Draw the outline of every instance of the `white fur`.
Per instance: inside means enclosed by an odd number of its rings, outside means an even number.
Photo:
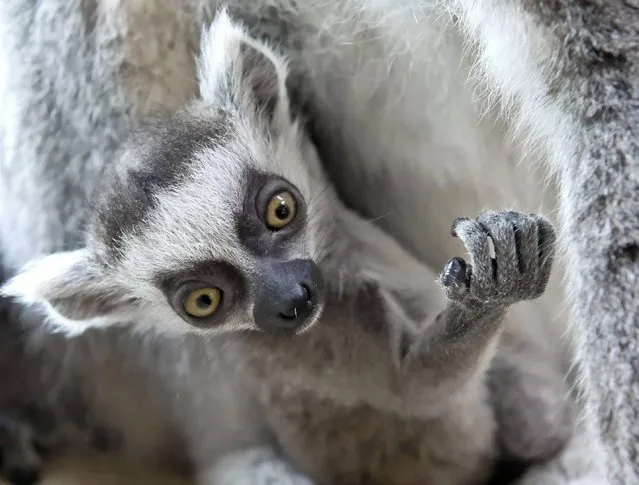
[[[84,249],[74,251],[57,253],[33,260],[26,265],[21,273],[13,278],[1,288],[0,295],[8,297],[19,297],[23,303],[30,304],[40,301],[57,282],[65,277],[71,267],[86,260],[88,251]],[[41,279],[39,272],[35,273],[31,270],[35,268],[39,269],[46,276],[46,280]]]
[[[203,483],[221,485],[313,485],[312,481],[306,477],[296,472],[287,464],[274,454],[273,450],[269,448],[254,448],[230,454],[221,458],[212,470],[205,471],[199,475],[198,482]]]
[[[119,321],[124,315],[110,315],[91,319],[80,322],[66,318],[58,312],[49,302],[50,295],[55,292],[67,277],[70,270],[74,265],[81,264],[86,261],[87,251],[83,249],[74,251],[56,253],[31,262],[16,276],[0,288],[0,296],[16,298],[21,304],[41,306],[46,316],[46,323],[50,325],[53,331],[63,333],[70,337],[76,336],[84,332],[88,328],[97,328],[110,326]]]
[[[236,22],[232,22],[227,12],[226,8],[222,8],[217,14],[211,26],[204,29],[201,40],[201,53],[199,60],[198,72],[200,91],[200,96],[206,101],[222,107],[228,107],[228,102],[220,97],[229,93],[225,85],[229,82],[236,84],[242,83],[242,65],[237,63],[240,57],[240,47],[244,44],[252,47],[262,54],[272,65],[275,70],[279,95],[277,110],[279,116],[285,116],[288,112],[288,106],[285,82],[287,75],[287,68],[285,58],[280,55],[276,56],[269,47],[249,36],[244,27]],[[250,99],[246,99],[246,107],[250,106]],[[246,90],[236,90],[244,95]]]

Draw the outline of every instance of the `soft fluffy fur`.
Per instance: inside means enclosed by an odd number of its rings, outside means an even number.
[[[563,389],[555,389],[549,400],[543,393],[557,384],[558,372],[531,374],[526,367],[544,357],[533,352],[521,360],[504,353],[491,365],[504,314],[512,304],[541,297],[549,279],[556,236],[545,218],[513,212],[487,212],[475,220],[458,219],[452,229],[469,251],[469,261],[451,259],[441,278],[448,303],[443,300],[433,274],[379,229],[342,206],[323,174],[318,158],[297,115],[292,120],[284,61],[266,45],[252,39],[223,12],[204,36],[199,75],[201,97],[173,115],[144,126],[127,140],[93,203],[86,248],[56,253],[30,263],[3,287],[3,293],[23,303],[41,305],[52,327],[72,335],[88,328],[130,323],[135,333],[159,335],[151,344],[133,334],[129,344],[115,331],[75,338],[105,352],[120,347],[107,361],[78,368],[87,350],[69,356],[68,368],[76,379],[60,382],[63,389],[71,387],[87,405],[89,416],[108,422],[123,434],[121,446],[136,449],[135,433],[104,407],[121,406],[117,390],[134,378],[123,379],[111,396],[97,395],[96,385],[123,368],[108,361],[135,362],[154,375],[144,387],[157,393],[182,439],[201,483],[215,483],[228,472],[229,453],[254,453],[248,447],[260,446],[288,460],[279,480],[308,480],[295,474],[302,471],[318,483],[412,483],[416,480],[446,484],[483,483],[495,467],[500,437],[505,452],[524,461],[549,457],[563,445],[571,422],[563,413]],[[295,329],[296,336],[275,331],[272,318],[262,319],[262,291],[269,290],[268,309],[288,287],[291,276],[305,284],[315,308]],[[192,320],[171,303],[182,279],[198,279],[225,291],[219,318]],[[267,196],[285,188],[297,195],[298,216],[285,228],[275,233],[263,226]],[[46,341],[43,369],[49,359],[74,353]],[[325,281],[299,267],[317,266]],[[259,476],[248,466],[246,481],[253,483]],[[8,395],[38,399],[18,389]],[[175,359],[186,360],[174,370]],[[207,353],[219,359],[209,363]]]
[[[476,213],[478,206],[516,205],[537,209],[542,202],[542,186],[526,169],[540,158],[559,175],[562,235],[569,257],[568,281],[576,317],[582,374],[598,441],[605,446],[610,476],[621,484],[636,481],[636,417],[634,407],[624,405],[636,392],[635,371],[619,362],[632,362],[637,349],[625,340],[636,333],[637,266],[636,185],[636,141],[631,137],[636,120],[636,11],[628,2],[495,2],[397,3],[381,1],[329,3],[311,2],[295,6],[285,3],[236,5],[234,12],[258,31],[274,39],[288,53],[298,95],[316,123],[318,144],[340,193],[350,205],[372,216],[423,261],[439,265],[451,252],[445,229],[455,215]],[[3,12],[10,19],[3,45],[7,47],[7,90],[13,94],[3,100],[3,160],[9,160],[11,187],[3,187],[2,215],[4,259],[14,270],[33,256],[75,245],[76,219],[100,173],[121,138],[140,115],[157,106],[177,107],[195,90],[194,66],[187,53],[197,45],[200,22],[208,21],[215,6],[184,1],[178,11],[174,2],[104,2],[98,6],[90,2],[3,2]],[[545,305],[519,309],[527,318],[515,318],[517,322],[555,320],[562,292],[552,291]],[[27,160],[36,160],[56,173],[83,174],[83,185],[59,193],[62,180]],[[515,131],[530,141],[524,157],[528,164],[515,166],[520,154],[504,141]],[[540,345],[557,341],[563,326],[544,328]],[[549,366],[563,353],[549,347]],[[30,200],[29,205],[6,205],[11,200]],[[505,123],[495,122],[501,109]],[[69,172],[54,169],[62,162]]]

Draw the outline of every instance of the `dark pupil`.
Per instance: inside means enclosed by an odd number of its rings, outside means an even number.
[[[205,309],[211,306],[212,302],[211,298],[207,295],[202,295],[198,297],[197,302],[197,306],[202,309]]]
[[[282,201],[275,211],[275,214],[277,218],[281,220],[285,220],[289,217],[290,213],[290,210],[286,202]]]

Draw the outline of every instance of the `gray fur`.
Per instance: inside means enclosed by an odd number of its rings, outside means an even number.
[[[628,2],[484,2],[458,1],[411,4],[369,0],[335,5],[317,1],[308,4],[234,2],[233,14],[246,19],[254,31],[261,31],[289,54],[295,93],[311,118],[322,158],[341,197],[352,207],[373,218],[421,260],[438,268],[452,252],[444,230],[453,216],[475,212],[478,205],[505,206],[514,202],[535,211],[543,203],[553,207],[554,197],[542,194],[538,179],[510,162],[521,154],[504,143],[504,132],[533,133],[540,149],[522,153],[528,164],[546,158],[560,179],[561,239],[567,248],[568,282],[577,324],[578,348],[591,423],[598,423],[597,442],[604,443],[610,475],[619,483],[636,482],[636,417],[633,406],[624,405],[636,392],[635,372],[620,362],[634,362],[635,348],[625,341],[636,333],[636,224],[635,177],[636,145],[632,134],[636,121],[636,9]],[[209,20],[215,5],[189,1],[177,14],[172,2],[155,2],[150,13],[142,2],[106,3],[99,9],[92,2],[4,2],[7,73],[3,93],[3,167],[9,167],[11,186],[2,186],[3,257],[12,272],[34,256],[77,245],[88,191],[122,137],[151,107],[179,107],[196,90],[190,53],[197,44],[199,25]],[[525,310],[542,329],[535,339],[552,369],[562,365],[561,350],[548,348],[544,341],[556,342],[565,328],[546,325],[535,314],[557,311],[562,295],[554,281],[544,302],[512,309],[519,317]],[[481,76],[478,83],[506,114],[503,126],[489,106],[481,123],[467,81],[473,61]],[[137,26],[128,35],[144,38],[148,50],[135,50],[120,23],[124,17]],[[42,176],[39,164],[52,165],[63,178]],[[619,393],[609,394],[610,382]],[[465,42],[470,56],[462,56]]]
[[[218,123],[207,125],[203,123],[195,123],[190,120],[183,120],[178,116],[174,116],[169,123],[158,123],[145,127],[144,132],[136,135],[130,145],[135,152],[134,157],[140,161],[140,166],[131,169],[123,179],[115,182],[112,187],[112,196],[99,207],[97,216],[100,221],[101,237],[109,241],[108,250],[116,259],[125,235],[133,231],[140,230],[140,226],[146,222],[146,216],[154,207],[156,203],[155,196],[159,190],[167,190],[180,184],[188,173],[183,166],[195,155],[198,148],[203,145],[214,145],[223,141],[225,136],[225,123]],[[154,143],[148,143],[149,138]]]
[[[129,363],[121,361],[122,353],[109,356],[109,349],[117,339],[116,333],[100,340],[102,351],[96,352],[91,338],[70,342],[63,337],[45,334],[32,326],[34,322],[41,323],[41,314],[23,311],[21,315],[1,315],[2,326],[0,331],[2,354],[0,365],[0,377],[2,384],[0,395],[0,451],[3,475],[13,483],[26,484],[39,474],[42,456],[77,451],[124,452],[143,459],[143,453],[137,453],[135,443],[123,443],[121,431],[143,428],[150,438],[142,450],[156,459],[168,458],[159,450],[170,447],[170,439],[162,438],[157,447],[152,446],[152,440],[162,436],[166,425],[152,419],[154,403],[147,401],[143,420],[130,403],[142,404],[149,395],[148,389],[144,390]],[[123,406],[129,406],[126,418],[120,413]],[[98,399],[104,406],[93,406],[92,399]],[[27,326],[19,329],[17,321]],[[115,422],[117,426],[111,426],[108,422]],[[153,422],[144,429],[144,424]]]
[[[430,271],[385,234],[344,207],[324,178],[315,151],[296,119],[290,119],[283,79],[284,63],[222,15],[205,41],[200,76],[202,97],[157,126],[130,137],[100,190],[91,216],[86,249],[51,254],[28,265],[2,289],[27,304],[43,304],[51,325],[64,331],[129,322],[138,332],[161,334],[148,345],[161,351],[141,352],[139,339],[119,343],[123,363],[137,358],[150,377],[148,386],[167,397],[169,411],[200,477],[217,476],[227,454],[254,445],[277,445],[295,466],[321,483],[343,480],[355,483],[373,480],[407,484],[417,477],[439,483],[479,482],[489,474],[498,453],[485,373],[491,362],[505,310],[518,301],[539,298],[549,277],[553,248],[552,227],[543,219],[511,212],[488,214],[455,227],[470,254],[469,272],[446,272],[441,280],[451,301],[446,305]],[[294,337],[258,333],[251,312],[259,286],[279,260],[313,259],[328,285],[315,313]],[[158,282],[177,278],[172,272],[195,271],[209,284],[219,286],[218,262],[233,266],[247,288],[224,292],[235,301],[233,307],[222,307],[222,318],[207,327],[196,326],[169,305],[171,287]],[[299,223],[291,223],[291,230],[268,234],[257,222],[240,231],[235,214],[256,206],[258,223],[261,211],[261,191],[274,185],[298,193]],[[224,400],[242,404],[233,406],[236,415],[244,408],[257,412],[255,426],[224,431],[219,428],[234,422],[217,403]],[[182,126],[196,126],[188,138],[194,145],[176,155],[174,136]],[[257,254],[246,245],[246,230],[252,240],[262,233],[277,244]],[[104,350],[113,348],[108,331],[77,338]],[[263,91],[255,97],[250,88],[258,76],[272,76],[258,86],[273,86],[265,113]],[[135,210],[118,225],[112,209],[132,206]],[[273,65],[265,71],[253,57],[256,49]],[[489,260],[488,235],[495,246],[495,266],[481,263]],[[213,352],[221,362],[201,361],[202,353]],[[96,375],[84,377],[96,383],[103,371],[98,363]],[[339,435],[345,424],[362,430]],[[333,458],[347,452],[351,455],[338,465]],[[230,389],[221,395],[221,375]],[[209,337],[230,330],[249,332]],[[176,368],[175,358],[187,360]],[[363,458],[373,451],[378,459]],[[247,69],[245,55],[254,61]]]
[[[514,79],[493,80],[500,84],[501,92],[523,108],[522,116],[533,103],[542,103],[557,118],[548,126],[550,119],[534,118],[529,126],[548,148],[550,169],[557,174],[560,182],[562,229],[567,256],[569,288],[577,336],[577,354],[588,415],[603,446],[609,479],[615,484],[639,482],[639,415],[635,404],[638,392],[636,335],[639,321],[639,275],[637,202],[639,150],[636,133],[639,111],[638,5],[633,1],[597,2],[559,2],[520,2],[520,11],[529,16],[527,20],[547,42],[526,61],[540,66],[544,84],[539,90]],[[497,2],[492,10],[498,12],[512,8],[508,2]],[[463,16],[472,10],[471,2],[458,2]],[[481,48],[491,49],[485,38]]]
[[[556,9],[543,8],[538,13],[545,25],[556,29],[558,40],[565,41],[566,52],[558,61],[558,76],[549,83],[557,86],[557,101],[571,107],[567,110],[578,126],[573,158],[558,167],[570,206],[565,208],[564,231],[570,235],[566,242],[569,253],[569,271],[573,278],[572,289],[582,366],[584,391],[599,434],[602,438],[611,480],[615,483],[631,483],[639,481],[639,415],[636,404],[639,389],[636,339],[639,325],[639,225],[638,213],[639,165],[639,146],[636,131],[639,120],[639,7],[631,2],[617,2],[609,5],[592,2],[577,9],[566,4]],[[578,18],[576,25],[567,25],[567,18]]]
[[[194,340],[162,339],[146,343],[133,337],[116,347],[108,333],[78,337],[107,354],[117,348],[114,358],[133,363],[137,357],[152,378],[143,387],[157,391],[181,432],[201,480],[228,474],[226,455],[242,444],[278,446],[287,458],[322,484],[337,481],[411,483],[417,477],[447,483],[479,482],[491,471],[497,452],[484,372],[493,352],[505,308],[518,300],[539,297],[537,282],[546,280],[552,253],[551,240],[523,237],[516,243],[514,233],[528,226],[537,233],[540,227],[550,230],[545,220],[509,212],[482,216],[479,231],[489,230],[494,242],[499,280],[493,279],[493,267],[468,267],[471,271],[441,277],[452,299],[447,305],[438,294],[431,272],[411,258],[386,235],[348,211],[326,193],[314,203],[329,204],[336,217],[332,227],[335,244],[317,260],[328,281],[340,283],[327,289],[325,311],[314,328],[293,338],[258,333]],[[265,420],[260,426],[248,426],[249,414],[241,414],[245,430],[228,436],[219,431],[229,418],[217,403],[224,400],[239,402]],[[393,294],[420,294],[422,321],[411,320]],[[83,380],[74,379],[74,387],[97,381],[111,361],[101,361],[85,351],[78,357],[96,360],[95,375],[85,374]],[[508,258],[502,255],[520,253],[529,271],[507,275]],[[488,246],[469,251],[475,263],[488,256]],[[220,392],[223,381],[234,382],[242,392]],[[117,394],[97,406],[101,410],[118,402]],[[405,339],[409,342],[408,353],[402,354],[396,346]],[[462,234],[458,225],[460,237],[477,238],[470,228]],[[120,269],[121,282],[131,277],[130,270]],[[202,359],[202,354],[211,352],[220,361]],[[67,354],[59,350],[48,358],[61,358]],[[187,358],[187,363],[175,367],[175,360]],[[131,434],[119,421],[114,423],[126,434]],[[372,298],[361,290],[370,288],[375,292]],[[192,433],[195,428],[205,429],[205,435]],[[263,426],[269,430],[266,436],[257,433]],[[479,300],[475,290],[479,285],[483,291]],[[40,272],[36,265],[26,272]],[[212,408],[217,412],[207,419]]]

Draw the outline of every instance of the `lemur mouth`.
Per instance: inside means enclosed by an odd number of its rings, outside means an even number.
[[[296,334],[310,327],[317,319],[318,309],[322,307],[323,297],[322,293],[323,285],[323,279],[320,271],[312,260],[294,260],[285,262],[279,262],[271,265],[260,280],[257,288],[254,312],[255,323],[261,330],[271,333],[283,333]]]

